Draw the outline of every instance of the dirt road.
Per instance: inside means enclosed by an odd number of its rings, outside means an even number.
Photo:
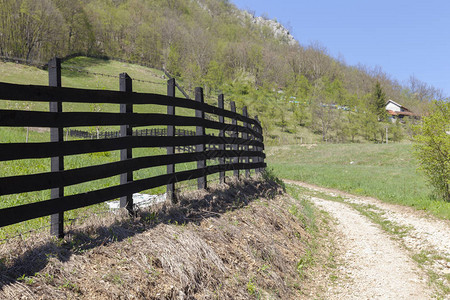
[[[325,299],[450,299],[450,225],[448,221],[438,220],[426,214],[406,207],[384,203],[374,198],[354,196],[337,190],[327,189],[304,183],[285,180],[286,183],[293,184],[300,186],[308,191],[304,196],[321,209],[329,213],[336,221],[336,245],[340,251],[340,263],[338,280],[327,287]]]

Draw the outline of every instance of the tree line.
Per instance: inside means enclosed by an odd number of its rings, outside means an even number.
[[[381,104],[388,99],[393,99],[420,114],[427,112],[430,100],[444,98],[439,90],[413,77],[406,83],[401,84],[378,68],[369,68],[361,65],[349,66],[344,60],[331,57],[325,47],[316,43],[308,45],[292,44],[285,38],[276,35],[269,25],[255,23],[251,14],[240,11],[227,0],[198,0],[194,1],[174,0],[0,0],[0,56],[22,58],[28,61],[45,61],[54,56],[62,57],[75,53],[90,55],[115,57],[166,69],[184,84],[188,91],[195,86],[203,86],[207,94],[225,93],[233,98],[239,106],[249,105],[253,114],[258,114],[268,132],[294,132],[300,127],[306,127],[321,135],[323,140],[352,141],[360,138],[377,141],[384,140],[385,126],[389,126],[394,138],[400,139],[405,132],[397,126],[386,122],[387,118]]]

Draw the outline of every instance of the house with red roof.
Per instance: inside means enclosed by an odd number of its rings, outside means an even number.
[[[408,117],[416,119],[420,118],[420,116],[416,114],[407,108],[400,104],[392,100],[388,100],[386,104],[386,110],[389,115],[390,115],[392,120],[403,119],[405,116]]]

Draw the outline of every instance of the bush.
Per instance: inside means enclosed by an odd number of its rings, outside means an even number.
[[[429,181],[435,190],[436,196],[450,202],[450,102],[436,102],[430,115],[423,118],[421,126],[416,127],[416,137],[415,154],[420,163],[420,167],[427,176]]]
[[[264,180],[274,182],[282,187],[285,192],[286,188],[285,184],[282,179],[278,178],[273,169],[274,168],[265,168],[262,174]]]
[[[389,141],[396,142],[400,142],[403,138],[404,137],[403,130],[401,126],[399,121],[396,122],[389,127],[389,131],[388,136]]]

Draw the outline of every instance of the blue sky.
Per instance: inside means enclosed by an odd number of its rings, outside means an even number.
[[[346,63],[350,65],[362,64],[372,68],[379,66],[382,70],[401,83],[405,83],[412,74],[420,80],[442,90],[446,96],[450,98],[450,0],[425,0],[421,1],[413,0],[379,0],[375,1],[363,0],[277,0],[230,0],[239,8],[255,12],[257,16],[265,14],[272,19],[276,19],[291,30],[294,37],[304,46],[316,42],[327,48],[331,56],[343,58]]]

